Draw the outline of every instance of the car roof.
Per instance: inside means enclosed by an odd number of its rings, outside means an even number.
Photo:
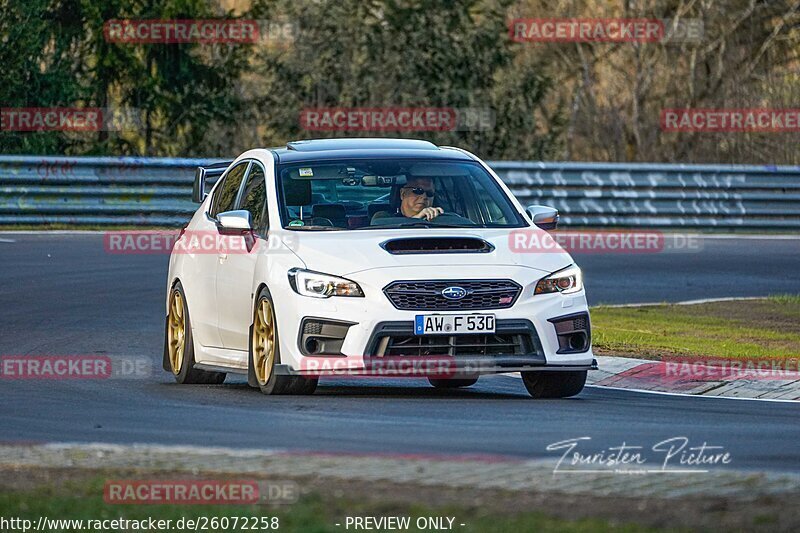
[[[294,141],[287,143],[286,147],[270,149],[280,163],[302,162],[326,160],[391,158],[411,158],[444,159],[467,161],[473,161],[472,157],[468,154],[459,150],[447,147],[439,147],[427,141],[412,139],[380,138],[346,138],[342,139],[318,139]]]

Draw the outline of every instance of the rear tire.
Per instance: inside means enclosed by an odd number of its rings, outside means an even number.
[[[474,385],[478,380],[478,378],[448,379],[446,378],[430,378],[429,376],[428,381],[435,389],[450,389],[468,387]]]
[[[194,368],[195,363],[193,337],[187,302],[181,283],[177,282],[170,291],[169,306],[165,332],[165,365],[172,373],[179,384],[222,384],[226,377],[226,373],[202,370]]]
[[[258,387],[263,394],[270,395],[288,394],[305,395],[313,394],[317,386],[318,379],[309,379],[299,376],[278,375],[275,371],[275,366],[280,363],[279,336],[278,327],[273,302],[269,291],[265,286],[259,293],[255,303],[253,323],[250,329],[250,336],[248,366],[248,382],[251,386]]]
[[[582,371],[535,371],[521,372],[523,382],[530,395],[535,398],[564,398],[574,396],[578,394],[583,390],[587,376],[587,370]]]

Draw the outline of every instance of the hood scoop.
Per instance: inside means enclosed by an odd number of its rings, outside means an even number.
[[[402,238],[389,240],[381,243],[381,247],[389,253],[395,255],[428,254],[471,253],[491,253],[495,247],[490,243],[482,239],[467,237],[416,237],[414,238]]]

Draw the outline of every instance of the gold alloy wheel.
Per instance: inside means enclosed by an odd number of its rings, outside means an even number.
[[[170,296],[168,323],[168,349],[170,362],[174,375],[179,375],[182,366],[185,352],[186,322],[184,312],[183,298],[179,290],[173,289]]]
[[[274,311],[271,302],[267,299],[261,299],[256,309],[253,326],[252,343],[253,363],[255,375],[260,385],[265,385],[270,379],[274,364],[275,354],[275,328]]]

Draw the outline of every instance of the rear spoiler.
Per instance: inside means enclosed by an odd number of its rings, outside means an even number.
[[[227,169],[233,161],[231,160],[214,163],[203,167],[197,167],[193,183],[192,200],[196,203],[202,203],[206,195],[206,179],[214,178],[214,184]]]

